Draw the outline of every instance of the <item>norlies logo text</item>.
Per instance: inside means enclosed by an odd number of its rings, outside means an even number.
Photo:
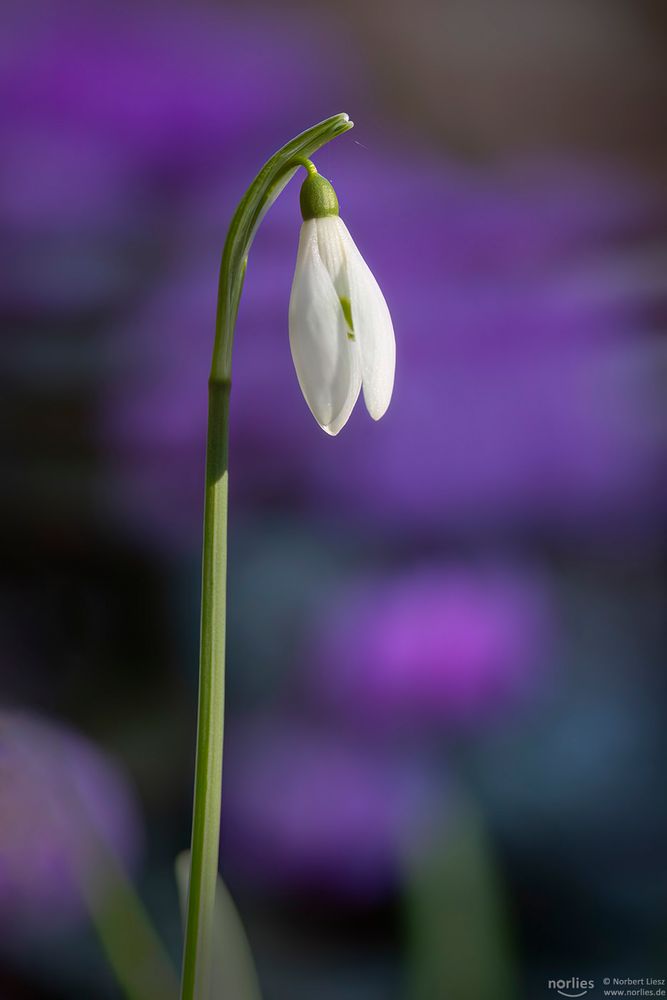
[[[575,977],[566,979],[552,979],[548,980],[548,988],[556,990],[561,996],[573,998],[577,998],[585,996],[588,991],[594,988],[594,980],[585,980]]]

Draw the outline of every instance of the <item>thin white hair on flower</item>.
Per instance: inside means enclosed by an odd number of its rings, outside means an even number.
[[[316,171],[311,162],[305,161],[309,174],[301,189],[301,207],[303,218],[289,308],[289,328],[291,352],[302,392],[317,422],[330,435],[336,435],[346,423],[362,388],[366,406],[372,418],[378,420],[387,411],[393,390],[395,366],[395,337],[390,313],[380,287],[338,214],[338,201],[332,185]]]

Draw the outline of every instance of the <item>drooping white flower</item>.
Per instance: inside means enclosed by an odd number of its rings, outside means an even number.
[[[309,165],[309,175],[301,189],[302,225],[289,309],[289,328],[291,352],[302,392],[316,420],[327,433],[335,436],[346,423],[362,388],[367,410],[376,421],[385,413],[392,395],[395,366],[395,338],[389,310],[378,284],[338,214],[338,202],[333,187]]]

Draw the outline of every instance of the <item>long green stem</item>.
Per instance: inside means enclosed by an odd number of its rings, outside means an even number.
[[[214,907],[219,843],[224,712],[228,479],[228,422],[230,381],[210,379],[209,387],[209,412],[206,471],[202,587],[200,674],[197,745],[191,855],[192,859],[182,989],[183,998],[208,998],[210,989],[208,982],[211,920]]]
[[[219,285],[215,340],[210,378],[204,521],[199,696],[190,876],[181,991],[182,1000],[210,1000],[211,945],[219,848],[224,708],[228,483],[228,421],[233,337],[250,246],[262,218],[301,164],[325,143],[353,127],[346,114],[325,120],[284,145],[263,167],[240,202],[230,225],[222,257]]]

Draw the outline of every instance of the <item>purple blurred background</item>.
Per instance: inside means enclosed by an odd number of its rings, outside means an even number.
[[[397,381],[391,409],[377,425],[358,407],[339,438],[323,436],[301,398],[288,350],[287,309],[300,222],[296,180],[270,210],[251,253],[237,330],[232,401],[229,674],[221,868],[247,926],[266,1000],[529,1000],[546,994],[549,977],[665,976],[665,627],[667,145],[661,124],[667,88],[667,16],[658,3],[599,0],[459,0],[290,5],[9,0],[0,39],[0,294],[3,394],[0,759],[0,926],[18,924],[0,945],[0,996],[5,1000],[110,1000],[120,996],[71,879],[90,821],[126,863],[176,964],[181,950],[173,860],[189,841],[196,701],[200,550],[206,397],[220,254],[231,212],[262,162],[286,139],[328,115],[347,110],[357,127],[314,158],[338,190],[341,213],[385,292],[397,332]],[[86,820],[59,808],[73,786],[79,790]]]

